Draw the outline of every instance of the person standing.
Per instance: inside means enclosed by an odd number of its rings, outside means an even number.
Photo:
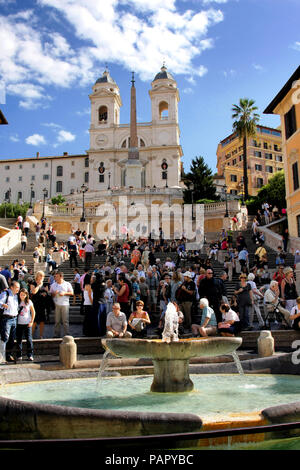
[[[76,268],[78,267],[77,257],[78,249],[78,248],[75,241],[71,240],[73,241],[70,241],[68,249],[69,255],[69,260],[71,269],[73,266],[73,260]]]
[[[35,315],[32,330],[33,335],[38,324],[39,325],[40,335],[40,339],[43,339],[45,323],[46,321],[46,311],[49,317],[50,309],[50,305],[49,300],[51,300],[48,293],[48,287],[44,285],[44,279],[45,275],[43,271],[37,271],[35,275],[35,280],[30,283],[30,298],[33,304],[35,311]]]
[[[283,244],[283,248],[284,252],[287,252],[289,237],[289,233],[287,227],[284,231],[283,235],[282,236]]]
[[[22,232],[21,239],[21,252],[23,253],[26,249],[27,241],[27,237],[25,233],[26,232]]]
[[[200,281],[198,290],[200,298],[207,298],[209,302],[210,307],[214,310],[217,320],[217,322],[221,322],[222,318],[221,312],[219,310],[222,298],[222,291],[219,282],[214,278],[212,269],[208,268],[206,272],[206,276]]]
[[[85,268],[90,269],[92,257],[92,253],[93,254],[95,250],[93,244],[91,243],[86,243],[85,248],[84,246],[85,258]]]
[[[19,297],[20,301],[19,306],[19,313],[17,323],[16,337],[17,345],[17,360],[22,360],[22,341],[24,336],[27,343],[27,356],[29,361],[33,361],[33,351],[32,330],[32,326],[34,321],[35,315],[35,310],[32,302],[29,298],[29,294],[26,289],[22,288],[19,293]]]
[[[242,329],[247,331],[251,329],[249,319],[250,309],[253,303],[253,293],[250,284],[247,283],[247,275],[243,273],[240,276],[240,281],[237,285],[234,294],[237,295],[238,310],[239,310],[241,325]]]
[[[16,332],[18,311],[19,306],[18,295],[20,288],[20,284],[16,281],[12,281],[9,289],[3,292],[0,296],[0,306],[3,310],[2,317],[0,323],[0,332],[1,336],[0,347],[0,362],[5,362],[5,357],[7,362],[15,362],[13,354],[14,341],[16,336]]]
[[[180,287],[179,286],[180,292],[180,297],[179,302],[181,311],[184,315],[184,321],[185,325],[184,325],[187,330],[191,330],[192,320],[191,316],[192,308],[193,301],[195,300],[195,289],[196,287],[194,282],[192,279],[192,274],[187,270],[183,275],[184,281]]]
[[[74,295],[72,285],[68,282],[64,280],[64,274],[61,272],[57,272],[55,276],[55,282],[51,285],[50,292],[53,298],[55,305],[55,318],[54,337],[60,337],[61,323],[62,321],[63,325],[64,335],[69,335],[69,298]]]
[[[281,284],[281,293],[283,301],[285,301],[285,306],[287,310],[291,312],[292,308],[297,305],[296,304],[296,300],[298,296],[295,282],[294,277],[293,269],[291,267],[287,267],[284,271],[285,277],[282,281]]]

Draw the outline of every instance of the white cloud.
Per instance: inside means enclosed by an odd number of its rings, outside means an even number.
[[[222,10],[212,8],[204,9],[195,1],[195,11],[188,9],[183,11],[177,7],[176,0],[100,0],[36,0],[39,8],[23,10],[9,15],[0,15],[0,74],[9,85],[8,92],[21,97],[20,106],[29,109],[47,105],[52,98],[45,91],[47,86],[68,88],[74,85],[78,86],[89,85],[97,78],[97,70],[106,62],[119,64],[128,70],[135,70],[142,80],[151,80],[158,71],[165,59],[169,70],[175,74],[185,74],[192,78],[204,75],[207,71],[204,65],[199,64],[199,58],[203,52],[214,46],[213,39],[208,36],[210,28],[224,20]],[[52,22],[51,30],[41,23],[40,13],[55,16],[57,21]],[[63,34],[67,26],[68,38]],[[224,3],[224,0],[216,0],[215,3]],[[209,5],[210,0],[203,0]]]
[[[299,51],[300,51],[300,41],[296,41],[291,47],[296,50]]]
[[[17,134],[13,135],[12,134],[9,138],[12,142],[16,143],[20,141],[20,140]]]
[[[262,66],[259,64],[257,64],[253,63],[252,65],[254,69],[258,71],[262,71],[264,70],[263,66]]]
[[[57,135],[57,142],[52,146],[56,147],[66,142],[71,142],[75,140],[76,136],[70,132],[69,131],[61,130],[60,130]]]
[[[191,94],[195,92],[194,91],[192,88],[188,87],[184,89],[183,88],[183,93],[187,94]]]
[[[77,110],[76,115],[81,116],[89,115],[91,112],[90,108],[87,108],[80,111],[78,111]]]
[[[228,69],[230,70],[226,70],[222,72],[225,78],[232,78],[236,76],[236,70],[234,69]]]
[[[46,140],[45,140],[44,136],[43,136],[39,134],[34,134],[26,138],[25,142],[29,145],[37,146],[46,144]]]

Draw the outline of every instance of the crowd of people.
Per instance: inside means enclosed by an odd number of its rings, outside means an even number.
[[[51,310],[55,312],[53,337],[61,337],[61,327],[64,335],[69,335],[69,314],[70,302],[80,305],[80,311],[83,316],[83,335],[91,337],[107,336],[112,337],[143,337],[150,333],[161,335],[164,327],[164,317],[169,301],[174,303],[179,314],[179,335],[202,336],[218,335],[233,336],[242,331],[265,327],[267,318],[273,315],[275,321],[280,321],[284,327],[300,328],[300,300],[297,291],[292,267],[286,267],[284,256],[272,277],[267,266],[267,252],[261,241],[256,251],[254,264],[250,267],[246,239],[240,231],[235,238],[232,231],[222,230],[218,240],[209,245],[206,253],[194,250],[188,252],[185,237],[175,240],[164,240],[162,230],[158,240],[147,237],[135,239],[125,235],[122,241],[114,242],[104,239],[97,244],[94,237],[78,229],[73,231],[66,242],[57,244],[55,230],[44,220],[35,227],[37,245],[32,259],[46,262],[48,267],[48,277],[42,269],[35,272],[27,268],[24,260],[14,260],[11,265],[0,269],[1,354],[7,361],[22,360],[22,338],[27,340],[27,358],[33,360],[33,334],[39,330],[39,336],[43,339],[45,323],[49,322]],[[54,252],[59,252],[73,270],[72,279],[66,280],[62,270],[53,259]],[[213,259],[218,259],[221,251],[224,255],[223,269],[217,277]],[[233,293],[229,298],[227,281],[232,281],[234,276],[239,278]],[[16,358],[13,353],[15,338],[17,346]],[[49,251],[47,255],[40,250],[48,247]],[[79,257],[83,262],[83,268],[79,269]],[[258,327],[254,321],[254,313],[258,321]]]

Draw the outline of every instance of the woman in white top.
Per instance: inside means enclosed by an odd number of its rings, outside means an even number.
[[[84,310],[83,333],[86,336],[93,336],[94,328],[94,320],[95,313],[93,307],[93,292],[91,286],[91,274],[86,274],[84,281],[83,300]]]
[[[29,298],[29,294],[27,290],[23,288],[19,293],[19,313],[17,323],[16,337],[17,345],[17,359],[22,361],[22,341],[24,336],[27,342],[27,354],[28,360],[33,361],[33,351],[32,330],[32,326],[35,316],[35,310],[32,302]]]
[[[228,337],[233,337],[239,330],[240,321],[239,317],[235,311],[231,309],[229,305],[227,304],[222,304],[220,308],[220,310],[222,313],[222,319],[223,321],[218,324],[218,330],[221,335],[221,336]]]

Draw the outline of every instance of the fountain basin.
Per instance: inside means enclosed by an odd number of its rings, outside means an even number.
[[[186,339],[168,343],[160,340],[134,339],[103,339],[102,343],[105,349],[110,351],[114,354],[124,357],[139,358],[152,358],[154,369],[153,381],[151,387],[152,392],[174,393],[192,391],[195,386],[189,376],[189,358],[198,356],[205,357],[217,356],[234,352],[242,344],[242,338],[236,337],[214,337],[212,338]]]

